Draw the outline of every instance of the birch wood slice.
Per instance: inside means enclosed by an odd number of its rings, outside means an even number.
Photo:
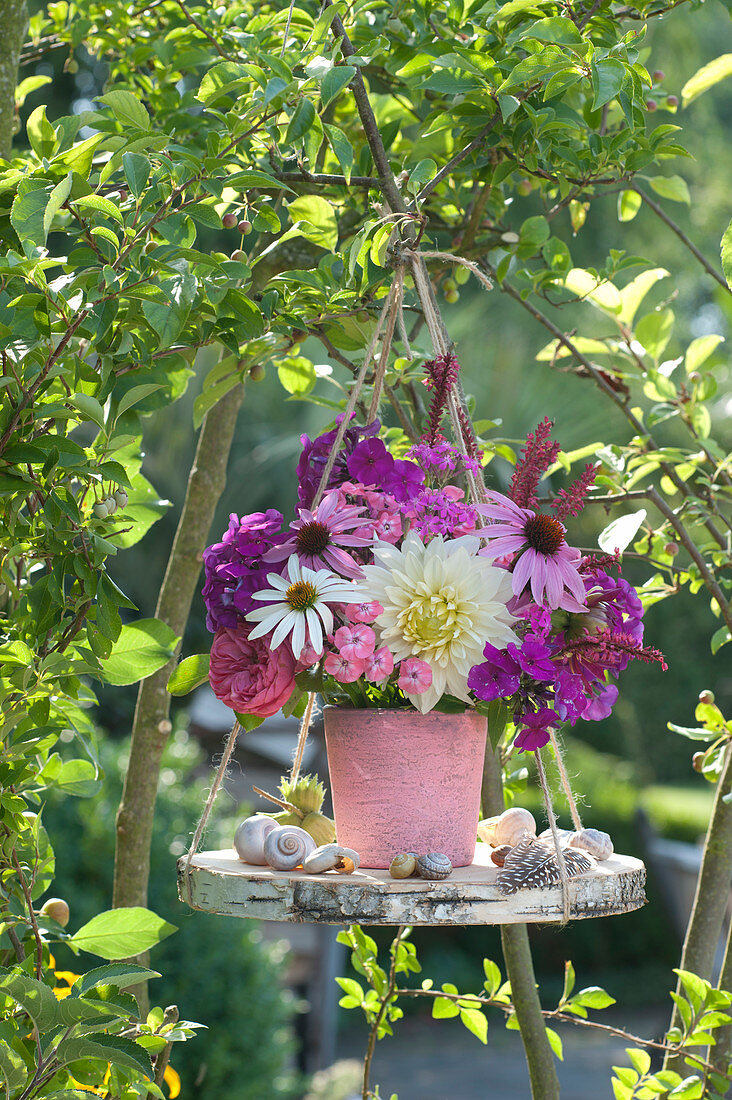
[[[524,889],[506,898],[495,885],[498,869],[490,862],[490,847],[479,842],[474,863],[468,867],[455,869],[448,879],[434,883],[417,878],[393,881],[387,871],[365,869],[350,875],[331,872],[310,876],[301,871],[277,872],[265,867],[247,865],[238,859],[233,849],[194,855],[186,882],[184,856],[178,863],[178,897],[195,909],[223,915],[281,921],[333,924],[398,925],[480,925],[558,922],[562,920],[562,899],[560,886]],[[634,911],[645,903],[645,866],[638,858],[617,854],[569,882],[571,919],[610,916]]]

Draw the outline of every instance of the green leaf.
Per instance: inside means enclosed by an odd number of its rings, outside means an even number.
[[[712,354],[721,343],[724,342],[724,337],[714,334],[709,334],[695,339],[688,345],[685,357],[685,367],[687,374],[697,370]]]
[[[460,1019],[464,1026],[480,1040],[483,1044],[487,1044],[487,1037],[488,1021],[485,1015],[480,1009],[462,1009],[460,1012]]]
[[[728,284],[732,289],[732,222],[731,220],[724,233],[721,243],[721,256],[723,271]]]
[[[143,192],[148,180],[151,169],[150,162],[147,157],[141,154],[132,152],[125,152],[122,157],[122,165],[125,177],[131,192],[135,198],[139,198]]]
[[[79,797],[90,797],[97,793],[102,781],[103,776],[90,760],[84,759],[77,759],[64,762],[54,778],[54,788],[58,788],[68,795]]]
[[[649,1072],[651,1065],[651,1059],[647,1051],[637,1048],[626,1048],[626,1052],[634,1068],[642,1078]]]
[[[280,383],[288,393],[298,396],[303,396],[312,390],[316,381],[316,375],[313,363],[307,358],[300,356],[278,360],[278,375]]]
[[[147,320],[158,335],[160,349],[172,346],[186,321],[197,292],[197,280],[187,268],[174,278],[164,280],[160,285],[164,295],[163,300],[143,301],[143,311]]]
[[[73,200],[75,205],[83,211],[87,209],[104,214],[121,224],[123,223],[123,217],[117,205],[110,200],[103,196],[95,194],[83,195]]]
[[[316,115],[315,107],[309,99],[301,98],[298,103],[287,128],[284,142],[285,146],[291,145],[301,140],[313,126]]]
[[[628,326],[632,325],[636,313],[643,300],[657,282],[669,276],[669,272],[663,268],[654,268],[643,272],[632,280],[619,292],[621,301],[620,320]]]
[[[669,308],[656,310],[643,316],[635,326],[635,337],[641,343],[647,354],[655,359],[659,359],[663,353],[670,339],[675,319],[674,314]]]
[[[354,161],[353,147],[343,131],[335,125],[324,123],[324,130],[328,141],[347,182],[350,182],[351,174]]]
[[[434,998],[432,1009],[432,1017],[436,1019],[442,1019],[455,1017],[461,1014],[458,1004],[449,998],[441,997]]]
[[[317,195],[307,195],[296,199],[289,203],[288,209],[290,217],[294,223],[301,223],[298,227],[300,235],[318,245],[333,252],[337,246],[338,236],[338,228],[335,210],[327,200]]]
[[[599,987],[593,986],[580,990],[578,994],[573,999],[585,1007],[600,1010],[608,1007],[615,1003],[615,999],[608,994],[605,990]]]
[[[561,1039],[557,1032],[547,1026],[545,1028],[547,1039],[552,1050],[555,1055],[559,1060],[563,1060],[563,1048]]]
[[[15,89],[15,104],[16,108],[23,106],[28,95],[51,82],[52,78],[47,75],[35,75],[21,80],[17,85]]]
[[[161,384],[152,384],[148,383],[133,387],[124,394],[118,403],[116,417],[115,419],[119,417],[130,408],[144,399],[151,394],[163,388]]]
[[[48,181],[31,178],[21,180],[11,208],[10,219],[12,225],[21,241],[27,241],[39,245],[45,243],[46,233],[44,226],[44,217],[49,195],[48,189],[49,185]]]
[[[42,105],[34,109],[29,117],[26,126],[27,135],[33,150],[39,158],[49,158],[56,149],[56,131],[46,116],[46,106]]]
[[[642,204],[642,200],[641,195],[634,191],[630,190],[623,190],[618,197],[618,220],[621,222],[628,222],[634,219]]]
[[[164,920],[148,909],[141,907],[130,907],[109,910],[96,915],[70,938],[70,943],[77,948],[109,960],[124,959],[146,951],[176,931],[176,927]]]
[[[660,176],[649,179],[649,185],[658,195],[671,201],[680,202],[690,205],[691,201],[689,190],[686,181],[678,175],[667,177]]]
[[[68,398],[69,402],[81,413],[84,419],[95,422],[100,428],[104,429],[104,411],[101,405],[97,399],[85,393],[77,393]]]
[[[17,1003],[21,1005],[41,1031],[50,1030],[60,1019],[60,1005],[49,986],[23,973],[0,968],[0,994],[11,998]]]
[[[720,648],[732,641],[732,635],[726,626],[721,626],[713,635],[711,639],[711,650],[712,654],[716,654]]]
[[[129,91],[117,89],[98,97],[99,102],[103,103],[110,107],[115,118],[126,128],[148,130],[150,126],[150,119],[145,108],[137,97]]]
[[[609,59],[595,63],[593,59],[592,66],[592,83],[594,95],[592,110],[597,110],[617,96],[621,89],[626,75],[625,66],[618,59]]]
[[[72,184],[72,174],[70,171],[51,191],[44,213],[43,221],[44,237],[44,242],[47,237],[51,227],[54,218],[66,201],[70,193]]]
[[[57,1059],[64,1065],[75,1062],[90,1059],[98,1060],[104,1063],[111,1063],[149,1075],[151,1070],[150,1059],[139,1045],[126,1037],[96,1033],[93,1038],[85,1037],[79,1038],[73,1037],[63,1040],[56,1053]]]
[[[420,161],[411,171],[407,183],[407,189],[410,193],[415,195],[421,190],[422,186],[431,180],[435,175],[437,171],[437,166],[434,160],[427,158]]]
[[[687,106],[696,98],[718,83],[732,74],[732,53],[728,53],[719,56],[699,69],[684,85],[681,92],[683,107]]]
[[[645,509],[641,509],[635,512],[618,517],[605,527],[598,538],[598,544],[605,553],[612,554],[617,549],[622,552],[633,540],[647,514]]]
[[[356,73],[356,67],[349,65],[339,65],[330,69],[325,74],[321,82],[321,99],[323,107],[327,107],[351,81]]]
[[[108,659],[101,662],[102,671],[107,682],[118,686],[136,683],[162,668],[171,659],[179,639],[173,630],[160,620],[151,618],[138,620],[123,627]]]
[[[176,696],[182,696],[189,693],[201,684],[208,680],[210,660],[210,654],[196,654],[188,657],[181,661],[168,680],[167,689],[170,694]]]
[[[117,963],[96,968],[79,977],[73,985],[73,994],[81,996],[101,985],[113,985],[120,989],[161,976],[158,972],[132,964]]]
[[[237,712],[234,712],[236,719],[244,731],[247,732],[258,727],[264,722],[264,717],[257,715],[250,715]]]

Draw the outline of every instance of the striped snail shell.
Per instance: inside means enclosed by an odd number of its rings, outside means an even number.
[[[398,853],[392,860],[388,871],[393,879],[404,879],[410,877],[416,873],[416,856],[412,853]]]
[[[516,846],[525,831],[536,837],[537,828],[535,818],[531,812],[521,807],[511,807],[502,813],[496,822],[493,832],[493,846],[498,847],[505,845]]]
[[[264,854],[264,841],[269,832],[277,828],[277,823],[271,818],[265,815],[257,814],[241,822],[235,832],[233,844],[240,859],[247,863],[257,865],[265,865],[267,861]]]
[[[592,828],[584,828],[572,834],[568,842],[569,847],[583,849],[600,861],[609,859],[612,855],[614,850],[611,838],[606,832]]]
[[[439,880],[447,878],[452,872],[452,864],[448,857],[441,853],[431,852],[419,857],[416,862],[416,869],[420,877],[429,880]]]
[[[490,857],[493,863],[498,867],[503,867],[507,856],[512,849],[512,846],[506,844],[493,849],[490,854]]]
[[[315,850],[316,846],[315,842],[309,834],[299,827],[287,825],[275,828],[267,834],[264,843],[264,856],[267,864],[275,870],[286,871],[291,870],[300,865],[307,856]]]

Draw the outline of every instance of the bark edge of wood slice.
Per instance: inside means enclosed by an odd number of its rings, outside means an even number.
[[[391,880],[388,871],[362,869],[351,875],[329,872],[310,876],[302,871],[281,872],[240,862],[234,849],[194,855],[186,883],[184,856],[178,862],[178,892],[180,900],[198,910],[230,916],[303,923],[386,925],[481,925],[561,922],[563,912],[560,886],[523,889],[506,898],[495,883],[498,870],[490,861],[490,847],[479,842],[472,866],[455,869],[449,878],[434,883],[417,878]],[[645,867],[641,859],[616,853],[591,871],[570,881],[570,920],[617,915],[635,910],[645,905]]]

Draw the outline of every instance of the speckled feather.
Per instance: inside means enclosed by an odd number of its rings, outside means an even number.
[[[553,848],[531,836],[525,836],[507,855],[503,868],[497,876],[497,885],[503,894],[512,895],[522,888],[543,887],[561,882],[556,852]],[[562,848],[568,877],[572,878],[590,871],[595,862],[587,853],[572,849]]]

